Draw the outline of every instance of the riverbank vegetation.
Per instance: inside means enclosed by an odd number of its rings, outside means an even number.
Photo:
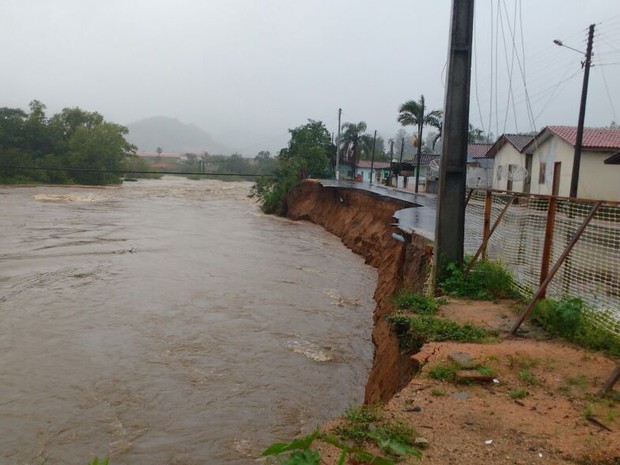
[[[445,299],[438,299],[404,291],[400,291],[391,298],[397,306],[397,310],[393,314],[386,316],[386,320],[391,324],[396,334],[401,352],[411,352],[416,353],[428,342],[454,341],[459,342],[472,342],[477,343],[493,341],[497,337],[497,333],[469,323],[460,324],[436,315],[441,304],[446,303]]]
[[[79,108],[66,108],[50,117],[45,114],[46,106],[34,99],[29,106],[29,112],[14,108],[0,108],[0,183],[8,184],[27,183],[53,183],[66,184],[70,183],[99,185],[120,183],[122,171],[135,156],[135,147],[124,138],[128,131],[124,126],[106,121],[100,113],[85,111]]]
[[[252,195],[258,198],[262,209],[266,213],[272,213],[280,215],[286,215],[286,195],[305,178],[321,178],[330,176],[330,170],[336,154],[336,147],[331,141],[331,135],[323,123],[319,121],[309,120],[307,124],[288,130],[291,135],[288,146],[279,151],[273,177],[259,177],[252,191]]]

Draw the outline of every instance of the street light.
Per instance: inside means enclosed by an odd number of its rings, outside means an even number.
[[[587,94],[589,78],[589,71],[591,66],[592,46],[595,25],[591,24],[589,28],[587,47],[585,54],[581,51],[563,44],[563,41],[557,39],[553,41],[556,45],[564,47],[585,55],[585,60],[582,64],[584,68],[584,76],[582,90],[580,107],[577,130],[574,153],[573,166],[571,180],[569,197],[573,198],[577,198],[582,147]]]

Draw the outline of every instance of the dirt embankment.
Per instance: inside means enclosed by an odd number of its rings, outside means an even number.
[[[620,423],[619,396],[617,389],[604,399],[595,394],[618,361],[551,338],[526,323],[522,329],[526,337],[511,338],[508,333],[516,317],[515,308],[523,305],[516,302],[471,302],[454,299],[440,309],[440,316],[461,323],[469,322],[498,331],[500,336],[494,344],[467,344],[451,342],[427,343],[413,358],[399,353],[397,342],[383,317],[394,309],[388,297],[403,285],[414,291],[422,291],[428,278],[432,251],[431,244],[416,236],[403,243],[393,238],[392,214],[405,205],[358,190],[330,189],[306,182],[289,199],[289,217],[313,221],[342,238],[344,243],[378,269],[373,337],[375,352],[373,367],[366,388],[366,402],[382,401],[384,416],[402,420],[430,443],[423,455],[423,462],[435,465],[476,465],[482,463],[514,465],[615,465],[620,464]],[[447,363],[450,355],[457,352],[466,352],[495,377],[491,384],[452,383],[431,373]],[[340,452],[326,447],[322,448],[323,463],[335,464]],[[327,432],[341,419],[324,426]],[[409,458],[402,463],[420,463],[417,459]],[[418,376],[411,378],[419,368]]]
[[[428,279],[432,254],[432,244],[423,238],[414,237],[411,243],[402,243],[391,236],[395,229],[392,225],[394,212],[410,205],[360,190],[325,188],[316,183],[306,182],[294,191],[288,200],[288,217],[297,220],[306,220],[318,224],[341,238],[344,244],[354,252],[364,257],[367,263],[378,269],[378,281],[374,296],[377,306],[374,312],[374,326],[372,338],[375,349],[373,365],[366,388],[365,401],[369,403],[388,400],[408,383],[417,367],[408,356],[400,353],[396,338],[383,317],[394,309],[388,297],[404,285],[413,291],[421,291]]]

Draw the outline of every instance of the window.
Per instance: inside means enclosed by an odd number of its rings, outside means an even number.
[[[545,162],[541,162],[540,164],[539,173],[539,184],[545,184],[546,180],[546,164]]]
[[[497,179],[498,181],[502,179],[502,170],[503,166],[501,165],[499,165],[497,169]]]

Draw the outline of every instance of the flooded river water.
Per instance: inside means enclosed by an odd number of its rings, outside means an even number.
[[[0,464],[86,464],[94,455],[109,456],[111,465],[166,464],[253,464],[256,456],[267,444],[307,431],[361,400],[372,356],[371,329],[376,272],[320,227],[263,215],[247,196],[250,184],[165,178],[109,188],[52,187],[0,187]]]

